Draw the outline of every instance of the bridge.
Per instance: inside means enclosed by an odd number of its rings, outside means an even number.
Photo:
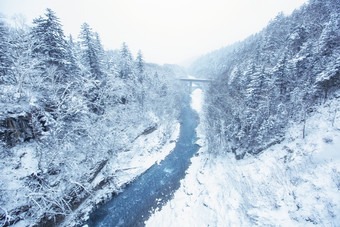
[[[191,88],[194,82],[195,83],[210,83],[213,81],[210,79],[196,79],[186,78],[182,78],[178,80],[185,82],[189,82],[189,88]]]

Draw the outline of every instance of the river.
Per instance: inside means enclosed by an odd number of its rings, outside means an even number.
[[[189,94],[184,100],[181,107],[181,113],[180,117],[181,123],[180,136],[173,151],[161,162],[152,166],[144,173],[131,183],[119,194],[113,197],[110,201],[103,205],[92,213],[87,224],[91,227],[104,226],[144,226],[144,222],[148,219],[155,209],[160,209],[167,202],[172,199],[174,193],[180,186],[180,180],[184,178],[187,170],[190,164],[190,158],[198,151],[199,146],[195,144],[197,140],[195,129],[198,124],[199,118],[196,112],[190,106],[190,99]]]

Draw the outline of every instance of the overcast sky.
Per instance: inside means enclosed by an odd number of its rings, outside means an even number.
[[[61,20],[65,34],[72,34],[74,38],[78,37],[81,24],[86,21],[100,36],[105,49],[115,49],[120,48],[122,42],[126,42],[134,54],[141,48],[147,62],[164,63],[185,63],[193,58],[243,39],[252,34],[257,32],[267,25],[269,21],[282,11],[288,14],[308,0],[0,0],[0,13],[7,17],[11,17],[16,14],[23,14],[29,25],[34,18],[44,14],[46,8],[52,8]]]

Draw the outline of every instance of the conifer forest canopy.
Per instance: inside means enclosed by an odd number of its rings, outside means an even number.
[[[243,40],[210,52],[197,58],[186,68],[173,64],[158,64],[146,62],[143,50],[131,51],[129,42],[122,42],[117,50],[104,48],[101,35],[88,23],[81,24],[77,35],[65,35],[63,24],[55,11],[48,7],[42,15],[37,15],[30,25],[23,23],[12,24],[6,17],[0,17],[0,226],[81,226],[88,222],[90,214],[122,192],[152,166],[161,164],[184,138],[192,143],[185,144],[184,148],[200,150],[188,158],[190,164],[176,183],[176,192],[171,192],[162,208],[148,211],[151,218],[143,223],[148,226],[171,225],[241,226],[262,225],[297,225],[338,226],[340,218],[340,124],[340,0],[310,0],[289,15],[280,13],[261,30]],[[187,83],[190,74],[196,78],[196,82]],[[171,174],[172,168],[165,168],[164,175]],[[195,119],[185,116],[190,112]],[[198,85],[198,79],[207,83]],[[150,185],[150,195],[154,188]]]

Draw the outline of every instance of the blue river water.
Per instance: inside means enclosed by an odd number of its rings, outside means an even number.
[[[195,130],[198,124],[199,119],[197,114],[190,106],[190,97],[188,96],[182,102],[180,119],[181,121],[180,136],[173,151],[159,164],[155,164],[139,177],[125,188],[123,192],[113,197],[110,201],[103,205],[92,213],[87,224],[91,227],[103,226],[107,227],[114,226],[144,226],[144,223],[150,216],[155,209],[160,208],[168,201],[172,199],[174,193],[180,186],[180,180],[184,178],[187,170],[190,164],[190,158],[199,150],[199,146],[195,144],[197,140],[197,136]]]

